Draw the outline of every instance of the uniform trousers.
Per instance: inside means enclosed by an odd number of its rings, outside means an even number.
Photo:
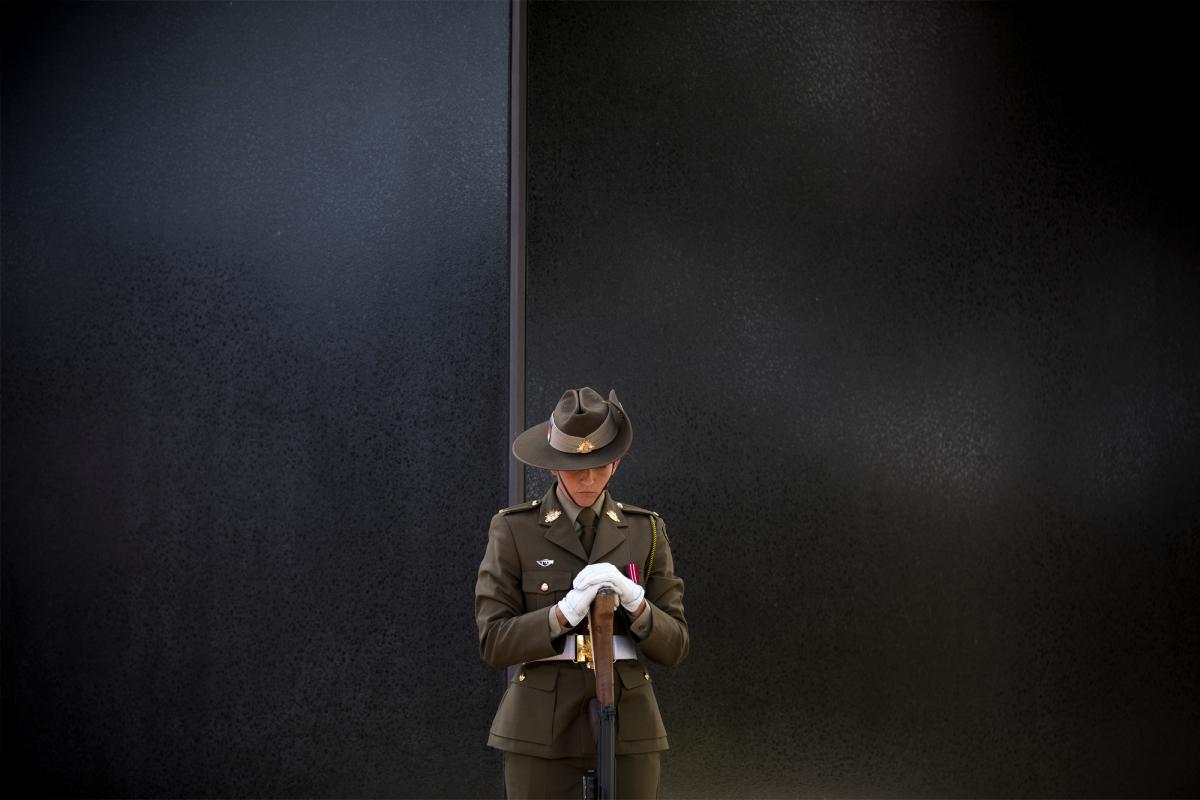
[[[582,797],[582,778],[586,770],[595,768],[595,757],[547,759],[510,752],[504,752],[505,780],[508,800],[576,800]],[[614,797],[624,800],[652,800],[658,796],[660,776],[660,752],[639,753],[615,756],[616,784]]]

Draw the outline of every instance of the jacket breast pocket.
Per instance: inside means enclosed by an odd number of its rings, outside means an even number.
[[[568,571],[558,571],[541,570],[522,573],[522,590],[525,596],[526,610],[534,610],[548,607],[561,600],[571,588],[572,576]]]

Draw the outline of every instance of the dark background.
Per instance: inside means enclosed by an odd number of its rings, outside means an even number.
[[[106,797],[421,797],[495,794],[500,761],[484,744],[500,681],[479,659],[470,598],[488,519],[506,500],[508,7],[501,3],[90,3],[65,6],[3,6],[3,787],[6,795]]]
[[[635,442],[613,489],[664,514],[687,591],[693,657],[655,679],[671,739],[663,796],[1193,796],[1199,793],[1200,628],[1193,596],[1199,571],[1197,125],[1189,119],[1196,13],[1189,6],[710,3],[533,4],[529,14],[528,418],[540,421],[566,386],[616,387],[635,423]],[[4,5],[3,78],[3,789],[6,796],[455,797],[499,794],[499,759],[482,746],[501,683],[478,659],[469,600],[487,519],[506,497],[508,5],[502,3]]]
[[[665,797],[899,796],[926,797],[1196,796],[1200,791],[1200,626],[1194,596],[1200,572],[1200,363],[1197,125],[1189,109],[1196,64],[1194,7],[1113,5],[631,3],[535,4],[529,16],[529,132],[528,409],[549,409],[563,386],[616,387],[635,425],[634,447],[615,478],[616,495],[664,514],[686,587],[693,655],[655,680],[672,746],[664,763]]]

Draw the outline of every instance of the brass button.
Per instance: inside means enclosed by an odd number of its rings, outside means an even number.
[[[548,591],[549,587],[548,583],[544,582],[543,582],[540,587],[541,591],[544,592]]]
[[[518,681],[521,682],[525,681],[526,677],[527,676],[523,673],[522,673],[518,675]]]

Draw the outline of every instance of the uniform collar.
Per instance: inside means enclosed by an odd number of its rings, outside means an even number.
[[[574,525],[582,508],[572,501],[560,482],[556,482],[554,488],[555,496],[559,502],[559,506]],[[591,507],[598,517],[604,513],[606,501],[610,499],[606,489],[597,499]]]
[[[539,506],[538,517],[539,524],[546,528],[545,538],[587,562],[589,557],[584,551],[574,524],[574,517],[567,511],[566,502],[575,508],[575,518],[581,509],[567,498],[559,498],[557,483],[544,496]],[[621,509],[606,490],[593,507],[599,512],[596,536],[591,555],[591,562],[601,562],[613,550],[625,541],[624,529],[628,524]]]

